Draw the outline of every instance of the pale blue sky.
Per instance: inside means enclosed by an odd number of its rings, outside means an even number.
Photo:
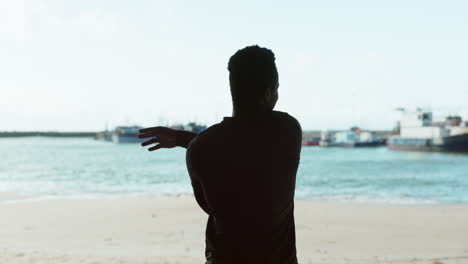
[[[229,58],[236,50],[248,45],[257,44],[270,48],[275,52],[280,76],[280,97],[276,109],[288,112],[298,118],[304,129],[325,129],[346,128],[353,125],[374,129],[391,129],[399,115],[392,109],[401,106],[409,108],[430,107],[440,116],[450,113],[468,117],[468,1],[206,1],[126,1],[0,0],[0,130],[101,130],[106,125],[138,124],[146,126],[195,120],[211,125],[232,113],[226,66]]]

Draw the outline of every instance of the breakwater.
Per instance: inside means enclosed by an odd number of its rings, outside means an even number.
[[[61,132],[49,131],[45,132],[37,131],[29,131],[25,132],[13,131],[3,131],[5,132],[0,132],[0,137],[30,137],[34,136],[51,137],[63,137],[61,138],[70,137],[95,137],[96,133],[97,132]]]

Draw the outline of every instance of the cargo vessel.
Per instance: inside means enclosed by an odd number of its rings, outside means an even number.
[[[136,143],[144,141],[148,139],[142,139],[138,138],[139,130],[143,127],[137,126],[118,126],[120,127],[116,127],[112,134],[112,141],[116,143]]]
[[[449,152],[468,152],[468,122],[463,122],[460,116],[447,116],[443,122],[434,122],[432,112],[419,109],[412,112],[400,109],[402,116],[398,126],[399,134],[390,137],[387,141],[388,148],[393,150],[412,151],[426,151]]]

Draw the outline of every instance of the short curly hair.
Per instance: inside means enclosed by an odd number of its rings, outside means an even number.
[[[262,97],[266,94],[267,90],[271,91],[277,88],[278,78],[278,74],[275,62],[275,54],[269,49],[253,45],[254,46],[249,46],[237,51],[230,59],[228,65],[228,69],[230,73],[230,77],[231,93],[234,106],[238,109],[246,110],[254,108]]]

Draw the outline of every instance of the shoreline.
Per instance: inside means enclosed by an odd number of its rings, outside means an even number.
[[[175,199],[179,198],[186,199],[195,199],[192,193],[180,193],[176,194],[158,193],[122,193],[118,194],[102,193],[59,194],[48,194],[15,192],[9,191],[4,192],[0,191],[0,203],[17,203],[43,201],[66,200],[70,201],[104,200],[124,200],[141,199],[145,200],[158,199]],[[304,198],[296,195],[294,200],[297,201],[325,203],[348,204],[378,205],[412,206],[433,206],[468,205],[468,202],[442,202],[434,200],[411,197],[391,197],[379,196],[357,195],[322,196],[320,197]]]
[[[181,263],[204,263],[204,230],[207,218],[191,197],[177,197],[77,200],[70,199],[31,200],[24,196],[0,193],[0,263],[20,264],[25,263]],[[295,213],[298,256],[300,263],[322,263],[327,264],[352,263],[433,264],[439,262],[445,264],[457,264],[468,263],[468,204],[442,205],[398,205],[347,203],[328,201],[312,201],[296,200]],[[21,202],[7,202],[10,198],[26,198]]]

